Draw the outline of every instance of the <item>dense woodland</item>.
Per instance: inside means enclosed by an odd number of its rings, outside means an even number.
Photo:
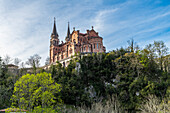
[[[136,112],[153,112],[151,113],[159,112],[166,113],[170,108],[170,56],[168,52],[168,49],[163,41],[156,41],[152,44],[146,45],[146,48],[140,48],[134,44],[134,40],[130,40],[128,44],[128,48],[122,48],[105,53],[95,53],[83,56],[77,53],[72,59],[67,67],[64,67],[58,62],[46,70],[38,68],[36,64],[36,60],[31,60],[32,72],[27,74],[23,66],[16,75],[9,71],[7,65],[5,65],[4,60],[0,58],[0,108],[20,108],[35,112],[33,111],[46,112],[78,112],[103,113],[103,112],[110,113],[120,113],[127,112],[131,113]]]

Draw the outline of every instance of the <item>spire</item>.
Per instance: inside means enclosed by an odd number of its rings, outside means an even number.
[[[70,34],[69,22],[68,21],[68,26],[67,37],[70,38],[69,36]]]
[[[56,20],[54,16],[54,23],[52,35],[54,35],[58,37],[58,34],[56,28]]]
[[[71,39],[70,38],[70,32],[69,21],[68,23],[68,27],[66,39],[67,40]]]

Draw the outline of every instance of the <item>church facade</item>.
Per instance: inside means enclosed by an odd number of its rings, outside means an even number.
[[[65,38],[65,42],[61,41],[61,43],[60,44],[59,36],[57,32],[55,19],[54,18],[54,23],[53,30],[51,35],[50,44],[50,64],[55,64],[57,60],[58,61],[64,65],[62,66],[67,66],[71,57],[75,55],[76,53],[85,54],[91,53],[106,52],[106,48],[103,45],[103,38],[99,36],[98,32],[95,31],[93,27],[93,25],[91,30],[87,30],[87,32],[86,33],[82,33],[78,30],[73,29],[72,33],[70,33],[70,31],[69,22],[68,25],[67,35]]]

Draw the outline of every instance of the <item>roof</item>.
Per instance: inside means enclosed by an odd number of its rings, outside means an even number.
[[[7,64],[8,68],[12,67],[19,68],[19,66],[12,64],[8,64],[8,66]]]
[[[79,33],[79,35],[83,35],[84,36],[88,34],[86,33]]]

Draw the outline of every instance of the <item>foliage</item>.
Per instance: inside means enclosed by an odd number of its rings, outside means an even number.
[[[36,75],[32,74],[27,74],[23,76],[15,83],[14,87],[14,91],[12,96],[13,104],[12,102],[13,106],[15,106],[21,108],[27,108],[32,109],[35,107],[40,106],[44,108],[45,107],[53,106],[54,104],[59,105],[63,102],[62,101],[58,95],[58,97],[53,96],[61,91],[61,85],[54,83],[54,81],[51,76],[52,75],[47,73],[43,72],[45,73],[40,73]]]
[[[22,109],[16,108],[7,108],[6,110],[5,108],[5,113],[18,112],[27,111]]]
[[[36,74],[36,70],[37,68],[35,60],[33,60],[34,74],[27,74],[21,77],[16,83],[6,67],[2,68],[2,63],[0,62],[1,67],[0,70],[0,78],[2,81],[1,83],[0,98],[4,97],[6,93],[10,95],[9,91],[13,91],[8,89],[13,88],[13,82],[15,85],[14,91],[12,97],[13,105],[20,108],[29,108],[29,110],[34,109],[34,112],[46,111],[50,112],[54,112],[63,101],[67,106],[74,106],[72,112],[105,112],[102,110],[109,110],[114,111],[115,102],[117,103],[119,110],[123,110],[120,112],[136,112],[140,110],[143,110],[142,106],[146,106],[146,102],[159,102],[155,105],[158,107],[169,104],[169,99],[170,89],[169,85],[170,81],[168,48],[166,46],[162,41],[156,41],[152,44],[147,45],[144,49],[139,50],[139,47],[135,45],[133,38],[129,43],[129,47],[117,49],[107,53],[98,53],[88,54],[83,56],[83,58],[81,54],[76,54],[70,61],[68,66],[64,67],[58,61],[55,65],[51,65],[50,70],[44,70],[42,69],[40,74]],[[116,101],[109,101],[111,95],[118,95],[114,98]],[[155,98],[151,98],[149,101],[150,95],[155,95]],[[145,108],[150,110],[151,105]],[[5,102],[10,104],[11,103],[4,100],[1,102]],[[21,72],[24,73],[24,68],[22,68]],[[44,73],[44,71],[51,73],[52,74]],[[6,92],[4,94],[1,92]],[[162,110],[162,107],[159,109]]]
[[[5,108],[10,107],[11,103],[10,99],[12,95],[14,84],[15,82],[18,78],[19,77],[9,71],[7,65],[4,64],[4,61],[3,63],[0,56],[0,108]]]
[[[160,63],[161,70],[163,70],[163,56],[167,55],[168,51],[168,49],[164,43],[163,41],[154,41],[154,45],[156,53],[158,57],[159,65]]]
[[[160,65],[157,61],[158,56],[157,56],[154,44],[149,44],[146,48],[142,50],[138,50],[138,46],[134,47],[134,43],[133,39],[130,45],[131,52],[127,51],[127,49],[121,48],[108,53],[91,54],[81,57],[81,55],[76,55],[76,58],[72,59],[69,65],[64,69],[60,63],[51,67],[51,73],[53,73],[53,77],[58,84],[59,82],[62,86],[62,90],[60,93],[62,99],[66,104],[78,106],[82,106],[82,104],[91,107],[92,103],[108,100],[111,95],[116,94],[119,102],[128,112],[132,112],[138,110],[144,98],[150,94],[154,94],[161,100],[166,96],[167,88],[169,83],[168,78],[169,73],[165,72],[160,69]]]
[[[43,107],[40,106],[36,106],[38,107],[35,107],[33,111],[30,113],[42,113],[40,112],[45,113],[57,113],[57,112],[54,108],[50,107],[41,108]]]

